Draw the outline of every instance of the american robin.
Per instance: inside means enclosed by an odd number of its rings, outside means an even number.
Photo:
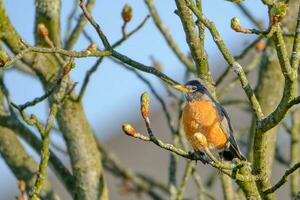
[[[196,80],[191,80],[185,84],[188,91],[185,95],[186,101],[183,111],[182,117],[183,123],[184,128],[187,139],[193,148],[195,152],[200,152],[202,156],[204,156],[204,152],[211,149],[219,152],[221,159],[227,160],[231,160],[234,158],[238,158],[241,160],[247,160],[240,151],[236,141],[233,135],[233,130],[227,113],[223,107],[214,99],[208,90],[200,81]],[[205,163],[207,160],[205,158]]]

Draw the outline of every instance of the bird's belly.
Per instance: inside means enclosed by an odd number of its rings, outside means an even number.
[[[212,102],[208,101],[197,101],[191,102],[186,104],[183,111],[183,116],[182,118],[185,132],[188,140],[191,144],[194,149],[212,148],[222,149],[227,144],[228,140],[227,136],[224,132],[221,126],[218,114]],[[199,146],[199,142],[197,142],[194,136],[195,133],[202,133],[205,137],[207,142],[207,146]]]

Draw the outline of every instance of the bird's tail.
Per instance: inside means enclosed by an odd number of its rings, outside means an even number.
[[[241,160],[246,160],[246,158],[240,151],[240,150],[232,145],[230,145],[229,148],[225,149],[221,154],[221,157],[225,160],[230,161],[234,159],[235,158],[237,158]]]

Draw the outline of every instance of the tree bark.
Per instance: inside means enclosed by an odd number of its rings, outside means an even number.
[[[256,89],[256,93],[264,114],[267,115],[271,113],[277,106],[282,97],[284,85],[284,81],[282,72],[280,64],[276,56],[276,51],[269,40],[268,45],[265,51],[260,68],[258,85]],[[253,149],[252,149],[254,173],[262,177],[264,177],[256,181],[259,190],[264,199],[276,199],[274,193],[270,193],[264,197],[263,191],[271,187],[270,179],[273,162],[276,143],[278,130],[278,126],[277,126],[266,132],[262,132],[255,128],[255,124],[254,123],[252,129],[254,132]],[[289,9],[287,15],[282,23],[283,30],[293,33],[295,26],[295,20],[294,16],[297,16],[298,6],[297,7],[298,1],[296,0],[290,0],[289,3]],[[285,42],[288,52],[290,52],[294,40],[285,38],[286,40]]]
[[[31,192],[30,191],[34,185],[36,178],[36,173],[38,169],[38,165],[34,159],[30,156],[27,153],[18,139],[15,133],[11,129],[1,126],[0,127],[0,153],[9,167],[12,171],[15,176],[18,180],[23,180],[26,182],[26,186],[27,192]],[[50,200],[59,199],[57,195],[53,193],[50,183],[46,180],[42,188],[41,197],[44,200]]]

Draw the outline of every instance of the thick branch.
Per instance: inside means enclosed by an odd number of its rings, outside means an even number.
[[[274,51],[276,48],[278,60],[277,61],[270,51],[272,48],[267,49],[269,53],[268,58],[272,61],[262,64],[261,76],[260,80],[265,81],[261,84],[259,84],[259,88],[263,88],[260,92],[261,99],[260,100],[266,115],[268,115],[266,118],[260,119],[256,122],[256,127],[254,126],[253,159],[253,166],[254,174],[258,175],[265,176],[265,179],[258,180],[256,181],[261,197],[267,200],[277,199],[274,193],[264,193],[265,190],[271,187],[270,179],[276,143],[277,133],[277,129],[276,125],[284,118],[290,107],[290,103],[295,98],[297,83],[297,71],[291,67],[289,59],[289,49],[291,49],[292,43],[292,39],[287,38],[284,41],[280,23],[271,23],[275,31],[272,37],[275,46]],[[289,6],[292,6],[287,15],[282,22],[282,26],[292,32],[295,28],[290,25],[294,23],[293,11],[299,8],[294,5],[300,2],[296,0],[294,1],[289,1]],[[278,79],[274,79],[274,77],[284,77],[284,87],[282,93],[281,90],[283,85],[282,78]],[[273,19],[270,12],[270,19]]]
[[[60,22],[61,2],[56,0],[37,0],[35,1],[36,11],[36,16],[35,21],[36,19],[35,26],[35,38],[37,42],[38,43],[44,46],[47,46],[47,43],[43,38],[39,37],[38,32],[38,24],[42,23],[46,25],[46,26],[49,31],[49,37],[53,43],[55,47],[60,47],[61,45],[61,39]]]
[[[242,86],[251,104],[251,108],[252,108],[257,118],[259,119],[263,117],[263,114],[259,103],[250,85],[246,75],[242,67],[235,59],[231,54],[226,46],[219,33],[214,24],[214,23],[209,20],[199,12],[195,4],[193,3],[189,0],[188,6],[202,23],[207,27],[211,34],[214,40],[222,54],[224,58],[228,63],[231,67],[232,69],[238,76]]]
[[[285,43],[283,39],[280,27],[278,27],[273,37],[277,51],[277,53],[280,63],[283,75],[285,76],[285,83],[283,95],[279,104],[275,110],[270,115],[263,119],[258,122],[258,126],[262,132],[264,132],[272,128],[278,124],[285,116],[289,110],[291,106],[298,102],[295,100],[297,83],[298,71],[299,63],[300,57],[299,59],[300,51],[300,14],[298,15],[297,26],[296,26],[294,43],[293,48],[291,59],[292,66],[291,66]],[[300,10],[299,8],[299,14]]]
[[[42,148],[42,141],[30,130],[16,119],[14,119],[10,117],[0,117],[0,122],[1,126],[4,126],[12,130],[29,144],[36,152],[40,152]],[[73,193],[73,179],[72,175],[69,171],[63,164],[60,160],[56,155],[55,153],[50,150],[50,160],[49,158],[50,163],[54,170],[54,171],[62,181],[70,193]]]
[[[178,8],[178,13],[182,23],[186,37],[186,41],[189,46],[191,53],[191,54],[196,65],[198,76],[207,84],[210,89],[212,89],[212,78],[208,67],[206,58],[205,53],[201,47],[200,39],[197,34],[196,30],[196,26],[194,22],[193,16],[185,1],[186,0],[176,0],[177,10]]]
[[[22,46],[21,41],[21,36],[17,33],[15,29],[11,23],[4,7],[2,0],[0,0],[0,40],[2,40],[10,49],[13,53],[17,53],[23,50],[24,47]],[[32,55],[27,55],[24,59],[25,63],[31,63],[33,58]]]
[[[97,148],[93,135],[93,133],[80,103],[76,102],[69,98],[66,98],[58,112],[57,117],[57,122],[66,142],[71,162],[74,178],[74,192],[73,194],[75,199],[86,200],[84,199],[94,200],[99,199],[104,200],[108,199],[108,194],[101,161],[101,155]],[[59,65],[55,60],[55,56],[37,54],[33,68],[38,72],[39,77],[42,81],[45,88],[46,89],[52,86],[56,80],[52,78],[57,76],[61,67]],[[42,4],[46,7],[37,7],[36,12],[36,24],[43,23],[49,30],[53,27],[49,24],[54,20],[48,20],[46,13],[43,13],[43,10],[47,10],[47,4]],[[37,44],[44,46],[46,44],[42,42],[39,34],[36,34]],[[51,105],[57,102],[56,96],[50,99]],[[67,77],[67,84],[71,84],[71,80]],[[55,0],[51,2],[59,3],[61,1]],[[70,95],[76,99],[74,92]],[[54,18],[59,18],[59,16],[55,14]],[[39,0],[43,3],[48,1]]]
[[[33,188],[36,178],[36,173],[38,169],[38,165],[33,158],[29,156],[18,139],[15,134],[11,129],[1,126],[0,129],[0,153],[18,180],[24,180],[27,184],[27,191],[29,192]],[[50,183],[46,180],[42,188],[42,194],[41,199],[55,199],[55,195],[52,190]]]

